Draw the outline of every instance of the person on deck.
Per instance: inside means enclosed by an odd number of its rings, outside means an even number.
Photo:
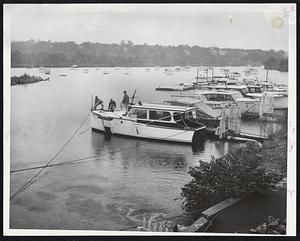
[[[130,96],[128,96],[126,91],[123,91],[124,95],[123,94],[123,99],[121,103],[121,109],[125,108],[126,112],[128,111],[129,97]]]
[[[114,112],[114,111],[116,107],[116,102],[112,99],[110,99],[109,106],[108,105],[108,110]]]

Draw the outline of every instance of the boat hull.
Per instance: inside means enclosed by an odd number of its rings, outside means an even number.
[[[193,138],[195,133],[205,129],[205,127],[196,130],[180,129],[176,129],[168,127],[164,127],[147,124],[139,123],[135,121],[130,119],[113,117],[105,116],[100,115],[94,112],[91,112],[91,125],[92,129],[99,131],[105,132],[109,132],[112,134],[127,136],[138,138],[149,139],[154,140],[176,142],[189,143],[193,143]]]

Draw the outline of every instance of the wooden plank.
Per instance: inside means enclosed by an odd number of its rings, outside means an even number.
[[[211,217],[228,207],[232,205],[242,199],[240,198],[229,198],[209,208],[202,212],[202,215],[207,219],[211,218]]]
[[[185,232],[196,232],[204,225],[209,221],[203,217],[200,217],[200,218],[196,220],[193,224],[186,229]]]

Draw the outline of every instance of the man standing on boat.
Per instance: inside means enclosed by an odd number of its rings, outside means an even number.
[[[116,102],[112,99],[110,99],[108,110],[114,112],[114,111],[116,107]]]
[[[130,96],[128,96],[126,91],[123,91],[124,95],[123,94],[123,99],[121,103],[121,109],[125,108],[126,112],[128,111],[129,97]]]

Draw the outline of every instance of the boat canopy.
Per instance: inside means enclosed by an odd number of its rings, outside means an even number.
[[[201,100],[199,99],[197,99],[186,97],[182,98],[176,98],[176,101],[183,104],[195,106],[198,110],[207,115],[211,117],[216,118],[220,116],[219,112],[213,109]]]

